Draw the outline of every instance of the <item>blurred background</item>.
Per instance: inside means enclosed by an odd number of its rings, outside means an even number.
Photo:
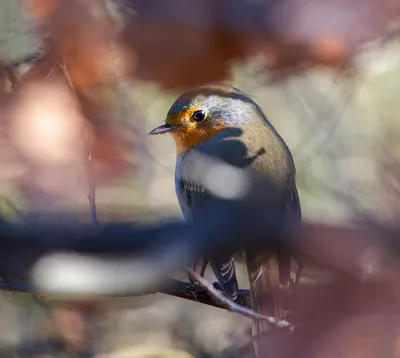
[[[399,194],[400,127],[398,105],[400,89],[400,43],[396,35],[400,22],[400,5],[395,1],[303,1],[301,6],[294,1],[147,1],[53,0],[31,1],[1,0],[0,38],[3,90],[1,95],[2,123],[0,182],[1,214],[10,221],[22,220],[21,214],[33,220],[42,219],[90,221],[88,194],[95,181],[97,217],[101,223],[120,221],[149,222],[181,217],[174,186],[175,146],[170,136],[148,137],[147,132],[164,121],[166,113],[176,98],[187,89],[210,82],[228,82],[252,95],[291,149],[297,168],[297,179],[304,220],[341,225],[367,218],[395,224],[400,213]],[[83,317],[94,309],[98,313],[88,324],[99,355],[131,357],[244,357],[251,353],[241,350],[249,345],[251,322],[248,318],[221,309],[160,294],[137,297],[107,299],[88,308],[79,302],[76,307],[57,298],[43,300],[28,294],[2,291],[0,305],[0,345],[4,346],[61,333],[77,344],[84,329]],[[238,262],[238,277],[242,288],[248,288],[246,268]],[[89,146],[82,142],[81,128],[86,128]],[[205,276],[213,281],[211,271]]]

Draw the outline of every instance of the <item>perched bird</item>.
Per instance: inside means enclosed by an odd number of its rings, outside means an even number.
[[[228,84],[204,86],[190,91],[178,98],[169,110],[164,124],[152,130],[149,135],[170,133],[175,140],[177,152],[175,179],[176,192],[181,209],[185,218],[189,220],[195,219],[207,210],[211,210],[219,200],[217,192],[208,190],[207,186],[195,180],[196,176],[193,171],[199,158],[198,153],[213,157],[240,170],[252,188],[254,208],[249,214],[281,220],[287,225],[298,225],[301,220],[301,209],[295,181],[295,166],[290,150],[261,110],[251,97],[242,91]],[[290,281],[291,261],[291,253],[266,250],[265,252],[245,253],[253,309],[260,314],[268,315],[272,314],[280,318],[284,318],[284,313],[279,298],[280,283],[285,285]],[[209,263],[222,289],[230,298],[235,299],[238,293],[238,285],[235,272],[234,257],[222,257]],[[262,335],[271,329],[266,323],[254,321],[253,326],[254,341],[257,355],[261,357],[260,352],[264,352]],[[227,180],[216,175],[211,181]],[[271,295],[274,299],[271,305]]]

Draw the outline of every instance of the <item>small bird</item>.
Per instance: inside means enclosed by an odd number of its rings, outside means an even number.
[[[301,220],[301,209],[295,181],[295,166],[290,150],[259,107],[250,96],[239,89],[227,84],[216,84],[200,87],[186,92],[174,102],[167,115],[165,123],[151,131],[150,135],[170,133],[175,141],[177,153],[177,159],[175,171],[175,185],[178,201],[184,216],[187,220],[194,220],[207,210],[211,210],[219,200],[217,195],[195,180],[195,175],[191,172],[199,158],[195,153],[202,153],[239,169],[253,189],[255,196],[254,214],[285,221],[285,225],[298,225]],[[249,277],[252,309],[263,315],[274,315],[282,319],[286,318],[279,298],[280,283],[284,285],[290,282],[291,262],[292,256],[290,252],[274,252],[268,250],[257,253],[244,253]],[[235,300],[238,294],[238,285],[235,272],[234,255],[213,260],[210,264],[221,288],[226,295]],[[253,327],[254,343],[257,356],[261,358],[268,347],[260,337],[270,330],[269,324],[254,320]],[[266,295],[267,292],[274,297],[273,305]],[[203,262],[200,273],[203,274],[207,262]],[[217,175],[212,181],[226,180]]]

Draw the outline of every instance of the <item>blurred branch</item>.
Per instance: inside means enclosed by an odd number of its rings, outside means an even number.
[[[398,277],[398,272],[392,268],[398,265],[399,247],[396,228],[383,228],[370,224],[366,226],[339,226],[319,224],[304,224],[293,240],[283,234],[277,222],[268,223],[255,221],[238,212],[219,210],[206,217],[201,223],[172,222],[145,227],[126,223],[94,226],[89,224],[63,225],[29,223],[24,225],[0,223],[0,272],[3,276],[32,281],[39,290],[62,293],[113,295],[133,295],[157,291],[160,286],[177,271],[184,269],[198,257],[218,257],[222,254],[248,250],[259,250],[266,247],[292,248],[306,257],[305,266],[310,261],[343,275],[363,280],[379,277]]]
[[[51,253],[58,252],[74,254],[79,252],[80,268],[77,278],[78,281],[89,274],[83,263],[89,264],[95,254],[100,270],[91,274],[90,279],[99,280],[101,287],[95,286],[80,287],[78,282],[72,283],[73,289],[79,293],[82,289],[88,293],[113,294],[111,295],[143,293],[143,291],[154,292],[152,279],[168,276],[164,273],[185,267],[196,256],[206,256],[211,257],[227,250],[237,251],[241,248],[254,249],[268,245],[274,245],[278,242],[272,238],[277,238],[279,229],[275,223],[268,228],[250,224],[250,231],[241,221],[212,214],[210,218],[196,225],[183,222],[176,222],[145,228],[127,224],[112,224],[95,227],[83,224],[71,226],[65,225],[36,225],[32,223],[27,225],[1,224],[0,272],[7,277],[18,277],[31,279],[31,270]],[[113,264],[117,254],[120,259],[120,270],[127,272],[130,283],[122,282],[121,288],[115,287],[115,275],[109,278],[105,274],[104,269],[113,273]],[[176,295],[189,299],[194,298],[194,293],[179,284],[175,291]],[[55,256],[56,262],[66,275],[69,275],[68,257]],[[154,277],[146,276],[147,282],[143,283],[142,274],[147,259],[154,269]],[[28,289],[13,281],[3,282],[3,289],[22,290]],[[41,285],[51,284],[56,279],[51,275],[57,275],[56,270],[47,267],[46,274],[50,275],[51,282],[47,282],[43,277],[37,281]],[[132,265],[140,259],[142,260],[138,271],[132,270]],[[63,292],[72,288],[63,288],[63,281],[55,285]],[[245,292],[243,293],[243,305],[249,306]],[[177,259],[165,261],[161,258],[170,256]],[[129,253],[137,255],[128,257],[127,262],[122,262]],[[271,237],[266,239],[265,231],[271,232]],[[71,285],[71,282],[64,282],[65,286]],[[226,219],[230,224],[224,226]],[[123,282],[125,276],[120,276]],[[140,283],[140,288],[134,285]]]
[[[353,337],[350,346],[346,345],[346,352],[354,346],[359,349],[361,343],[359,336],[366,334],[386,343],[390,331],[398,328],[398,322],[399,307],[398,302],[399,292],[398,285],[394,285],[393,282],[385,283],[366,282],[358,285],[356,280],[344,279],[339,282],[327,284],[301,284],[294,294],[285,296],[291,310],[290,315],[292,321],[299,325],[299,329],[294,334],[286,336],[282,346],[278,346],[278,351],[274,357],[298,357],[303,358],[310,357],[310,349],[316,347],[327,352],[327,346],[322,344],[310,346],[310,342],[328,341],[329,347],[337,353],[337,345],[343,345],[347,342],[346,338]],[[16,352],[25,355],[54,354],[65,350],[65,340],[60,340],[28,342],[20,347],[8,347],[0,349],[0,356],[10,356]],[[170,280],[169,289],[164,288],[159,291],[168,294],[173,293],[174,287],[180,287],[174,291],[180,291],[182,299],[190,296],[183,297],[186,286],[191,284],[174,280]],[[339,335],[330,336],[333,330]],[[338,355],[329,353],[329,357],[335,357]],[[210,305],[216,306],[210,298]],[[372,356],[381,358],[382,354]],[[206,302],[202,299],[197,302],[204,303]],[[208,295],[200,291],[200,295]],[[345,329],[348,325],[353,329]],[[378,320],[382,320],[383,326]],[[245,294],[244,290],[240,295]],[[383,333],[382,328],[386,329]]]
[[[333,1],[329,0],[314,1],[310,0],[299,2],[292,0],[283,1],[263,0],[255,2],[243,0],[233,1],[192,1],[189,7],[184,0],[157,1],[128,0],[122,11],[126,12],[129,7],[135,10],[135,16],[127,16],[127,24],[122,34],[123,41],[135,54],[138,60],[132,74],[144,80],[155,81],[163,86],[172,88],[191,87],[206,83],[224,80],[229,77],[229,63],[233,61],[238,62],[255,55],[262,55],[265,59],[264,69],[271,70],[274,78],[280,79],[284,76],[319,64],[341,69],[350,67],[353,59],[363,48],[365,44],[388,35],[388,28],[393,27],[392,33],[398,31],[400,12],[396,0],[385,0],[378,5],[372,0]],[[163,56],[169,52],[173,56]],[[195,21],[192,13],[196,14]]]
[[[198,291],[194,285],[180,281],[169,279],[174,269],[184,269],[197,255],[211,257],[239,247],[249,250],[276,244],[274,239],[279,231],[277,225],[258,226],[250,220],[238,220],[233,216],[223,218],[214,213],[201,224],[173,223],[144,228],[128,224],[92,225],[76,225],[72,227],[48,225],[1,225],[0,250],[0,272],[26,273],[26,277],[31,278],[39,291],[44,286],[43,295],[53,292],[85,295],[114,296],[142,295],[158,292],[220,308],[210,291]],[[310,341],[314,341],[348,318],[372,314],[397,316],[399,309],[399,253],[398,228],[381,227],[370,223],[364,226],[340,226],[315,224],[305,224],[296,234],[296,239],[290,243],[283,240],[283,244],[292,246],[322,267],[329,267],[339,274],[336,279],[326,283],[300,283],[293,292],[283,292],[284,308],[290,310],[288,318],[298,328],[293,335],[287,336],[281,349],[288,352],[287,356],[309,357]],[[48,276],[30,276],[31,271],[35,273],[36,261],[42,261],[47,256]],[[79,261],[74,261],[62,256],[55,256],[52,264],[47,255],[55,251],[80,253]],[[249,295],[247,290],[241,290],[237,303],[249,308]],[[11,281],[1,287],[15,290],[21,290],[21,285]],[[103,255],[90,273],[87,267],[93,264],[93,254]],[[55,261],[61,265],[63,276],[52,266]]]

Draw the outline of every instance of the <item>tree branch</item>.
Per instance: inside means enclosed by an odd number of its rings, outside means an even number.
[[[220,292],[214,288],[212,284],[197,274],[190,270],[189,274],[193,276],[196,281],[200,283],[201,288],[194,284],[174,279],[167,280],[167,284],[161,285],[160,289],[152,293],[162,293],[167,295],[192,301],[223,309],[240,314],[253,319],[266,321],[279,328],[287,328],[292,329],[293,325],[286,321],[273,317],[262,316],[251,310],[250,292],[246,289],[239,290],[239,294],[236,300],[232,301],[227,298]],[[29,284],[7,279],[0,279],[0,291],[6,291],[30,293],[36,294],[45,299],[46,294],[36,290],[33,286]],[[141,295],[146,295],[150,293],[145,293]]]
[[[95,173],[93,165],[92,154],[90,148],[90,136],[87,132],[87,127],[83,136],[83,140],[86,146],[84,160],[84,164],[86,173],[88,190],[87,196],[89,203],[89,208],[91,220],[93,225],[100,225],[97,217],[96,202],[96,196],[95,198],[96,190],[96,184]],[[61,63],[63,64],[59,64],[63,72],[65,79],[70,90],[73,96],[78,103],[80,103],[77,97],[73,82],[70,75],[65,62]]]
[[[143,293],[138,295],[143,295],[159,293],[200,303],[223,309],[227,309],[226,307],[222,307],[217,303],[213,299],[205,290],[199,289],[193,284],[183,281],[174,279],[170,279],[161,285],[160,289],[156,291]],[[47,295],[37,290],[29,283],[25,283],[10,279],[0,278],[0,291],[7,291],[25,293],[34,293],[40,296],[45,296]],[[244,307],[251,308],[250,294],[248,289],[241,289],[235,302]],[[131,297],[132,295],[128,294],[116,294],[111,297]]]
[[[167,285],[163,286],[159,291],[161,293],[180,298],[204,304],[219,308],[226,309],[226,307],[223,307],[214,300],[205,290],[201,289],[199,290],[195,285],[188,282],[180,281],[181,280],[169,279]],[[241,289],[235,302],[240,305],[244,307],[251,308],[250,293],[248,289]]]
[[[187,269],[188,274],[203,287],[210,297],[222,307],[232,312],[238,313],[242,315],[255,320],[268,322],[272,326],[279,328],[286,328],[293,329],[294,327],[293,325],[285,320],[282,320],[276,317],[269,316],[265,316],[258,313],[249,308],[243,306],[231,300],[213,287],[214,286],[203,277],[192,270]]]

